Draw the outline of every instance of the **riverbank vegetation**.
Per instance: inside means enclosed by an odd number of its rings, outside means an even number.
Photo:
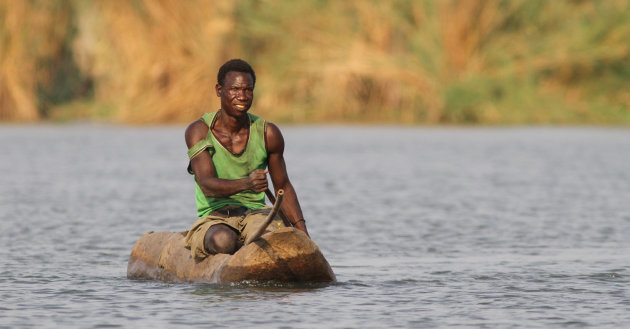
[[[591,1],[581,0],[546,1],[538,0],[353,1],[307,0],[293,2],[250,0],[229,1],[125,0],[0,0],[0,121],[20,121],[89,119],[131,123],[187,122],[219,107],[214,92],[217,68],[227,59],[238,57],[248,60],[258,72],[254,112],[274,121],[299,123],[328,122],[398,123],[409,124],[630,124],[630,2],[623,0]]]

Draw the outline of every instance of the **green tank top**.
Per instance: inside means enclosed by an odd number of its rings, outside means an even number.
[[[248,113],[249,122],[250,124],[248,140],[244,149],[240,154],[234,154],[226,148],[217,140],[212,132],[216,119],[216,112],[203,114],[202,119],[209,127],[208,134],[206,138],[210,145],[207,149],[210,153],[216,172],[217,178],[234,180],[246,177],[253,171],[257,169],[265,169],[267,166],[267,154],[264,135],[265,136],[266,122],[259,117]],[[264,192],[257,193],[250,191],[243,191],[226,198],[217,198],[205,196],[195,178],[196,200],[198,217],[202,218],[206,216],[211,212],[227,205],[235,205],[242,206],[252,209],[257,209],[265,206],[265,196]]]

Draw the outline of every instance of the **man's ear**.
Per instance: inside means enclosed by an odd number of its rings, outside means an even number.
[[[216,84],[215,87],[217,97],[220,97],[221,95],[222,86],[220,84]]]

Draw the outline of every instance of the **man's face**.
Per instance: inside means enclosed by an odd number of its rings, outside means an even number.
[[[237,116],[244,115],[248,111],[252,104],[253,100],[253,92],[254,88],[253,77],[248,73],[231,71],[226,74],[224,86],[217,85],[216,88],[217,95],[221,100],[221,108],[230,114]]]

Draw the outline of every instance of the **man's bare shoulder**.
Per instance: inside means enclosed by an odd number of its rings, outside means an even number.
[[[267,122],[266,138],[268,153],[282,153],[284,150],[284,139],[280,130],[277,125],[273,123]]]
[[[190,124],[186,129],[185,136],[186,142],[189,148],[193,146],[198,142],[207,137],[209,128],[203,120],[199,119]]]

